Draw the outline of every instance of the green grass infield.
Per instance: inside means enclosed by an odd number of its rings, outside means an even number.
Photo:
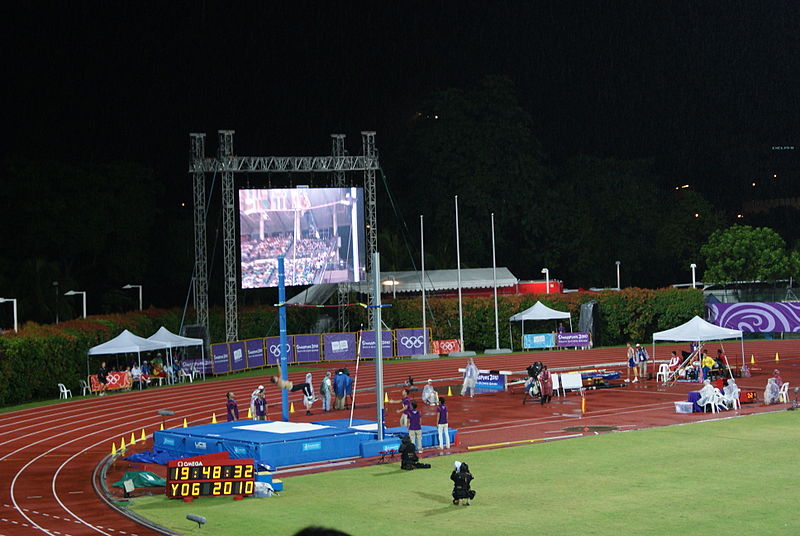
[[[285,491],[276,497],[235,501],[231,497],[201,498],[191,503],[167,499],[162,495],[134,498],[131,508],[140,515],[179,533],[212,536],[290,535],[309,525],[335,528],[356,536],[395,534],[579,534],[602,535],[747,534],[800,535],[800,506],[797,502],[797,447],[800,442],[800,412],[782,412],[636,431],[603,434],[553,442],[427,458],[433,468],[402,472],[397,463],[285,478]],[[455,460],[469,462],[477,495],[470,506],[452,505],[450,475]],[[202,529],[185,518],[189,513],[205,516],[208,522]]]

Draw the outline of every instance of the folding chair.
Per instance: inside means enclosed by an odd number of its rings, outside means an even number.
[[[71,390],[66,388],[64,384],[60,383],[58,384],[59,392],[59,399],[66,399],[73,396],[72,395]]]

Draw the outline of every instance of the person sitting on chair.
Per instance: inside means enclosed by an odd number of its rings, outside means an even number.
[[[780,390],[774,377],[770,377],[766,386],[764,393],[764,401],[765,405],[773,404],[778,402]]]
[[[733,378],[729,378],[723,390],[723,399],[726,406],[730,408],[734,408],[737,400],[738,402],[740,390]]]
[[[437,406],[439,397],[437,393],[432,384],[432,380],[428,379],[422,391],[422,401],[431,406]]]
[[[681,360],[676,351],[672,351],[672,354],[668,364],[668,366],[670,373],[674,373],[676,369],[680,366]]]
[[[714,405],[718,406],[722,405],[723,400],[722,393],[712,385],[710,380],[706,379],[703,383],[703,388],[699,391],[700,397],[696,403],[705,410],[708,405]]]
[[[454,483],[454,487],[452,492],[453,504],[458,505],[460,503],[464,505],[469,505],[471,499],[474,499],[475,491],[471,490],[471,482],[474,478],[470,472],[467,463],[456,461],[454,463],[455,469],[451,474],[450,478]]]

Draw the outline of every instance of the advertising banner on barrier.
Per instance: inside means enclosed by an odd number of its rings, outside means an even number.
[[[245,342],[247,361],[247,368],[255,368],[265,366],[264,347],[264,341],[262,337],[257,339],[250,339]]]
[[[552,348],[555,341],[553,333],[547,333],[545,334],[525,334],[523,338],[523,349]]]
[[[356,358],[356,333],[331,333],[323,335],[324,360],[347,360]]]
[[[280,358],[280,337],[269,337],[265,339],[265,346],[268,365],[275,365],[279,364]],[[293,342],[293,336],[287,336],[287,346],[286,350],[287,354],[287,363],[294,363]]]
[[[501,391],[505,389],[505,384],[506,376],[498,373],[491,373],[479,373],[476,382],[476,389],[491,390]]]
[[[425,339],[422,328],[410,328],[408,329],[399,329],[395,330],[396,351],[396,356],[408,356],[428,353],[428,348],[424,347]],[[428,328],[428,333],[427,342],[429,348],[431,343],[430,336],[430,331]]]
[[[375,331],[360,331],[361,339],[361,358],[375,358],[377,354],[376,349]],[[381,340],[382,346],[382,358],[394,357],[393,332],[388,330],[382,330]]]
[[[432,352],[438,354],[447,354],[453,352],[457,352],[461,351],[460,345],[460,341],[456,339],[451,339],[447,340],[439,340],[431,341]]]
[[[590,334],[587,332],[565,332],[556,334],[556,345],[559,347],[582,347],[590,345]]]
[[[106,377],[107,379],[106,390],[110,390],[123,389],[131,387],[130,372],[124,371],[119,372],[109,372]],[[100,391],[100,384],[97,379],[97,375],[90,375],[89,377],[90,391],[95,392]]]
[[[211,345],[212,361],[212,374],[221,374],[230,372],[230,364],[228,343],[217,343]]]
[[[794,302],[740,302],[738,303],[711,303],[707,305],[711,313],[711,321],[718,326],[753,333],[768,332],[800,332],[800,303]]]
[[[294,350],[296,362],[316,362],[321,361],[321,353],[320,334],[311,334],[307,335],[294,335]]]
[[[229,351],[231,359],[231,371],[240,371],[246,369],[245,345],[244,341],[229,342]]]

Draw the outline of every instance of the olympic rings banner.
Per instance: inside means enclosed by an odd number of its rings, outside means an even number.
[[[211,344],[212,370],[212,374],[221,374],[230,372],[230,363],[228,343]]]
[[[124,389],[130,387],[131,383],[128,372],[124,371],[118,372],[109,372],[106,376],[107,380],[106,389],[109,390]],[[90,375],[89,380],[90,388],[92,392],[100,391],[100,384],[97,379],[97,375]]]
[[[267,351],[267,365],[279,365],[281,352],[280,343],[280,337],[269,337],[265,339],[265,348]],[[287,365],[295,362],[294,357],[292,336],[287,336],[286,353]]]
[[[433,353],[440,354],[447,354],[453,352],[457,352],[461,351],[460,345],[460,341],[456,339],[450,339],[448,340],[441,340],[431,341],[432,349]]]
[[[265,365],[264,350],[264,341],[262,337],[258,339],[252,339],[245,341],[245,345],[247,357],[247,368],[253,368],[262,367]]]
[[[308,335],[294,335],[294,349],[296,358],[296,362],[314,362],[321,361],[321,351],[320,334],[310,334]]]
[[[347,360],[356,358],[356,333],[332,333],[332,334],[323,334],[324,360]]]
[[[395,330],[396,349],[396,355],[402,357],[423,354],[427,354],[431,343],[430,336],[430,329],[427,330],[427,348],[425,345],[425,338],[422,328],[413,328],[411,329],[399,329]]]
[[[246,369],[245,346],[243,341],[229,342],[229,350],[231,358],[231,371],[240,371]]]
[[[361,358],[377,358],[375,331],[361,331]],[[393,349],[393,332],[389,330],[383,330],[381,334],[382,358],[392,357],[395,355]]]

